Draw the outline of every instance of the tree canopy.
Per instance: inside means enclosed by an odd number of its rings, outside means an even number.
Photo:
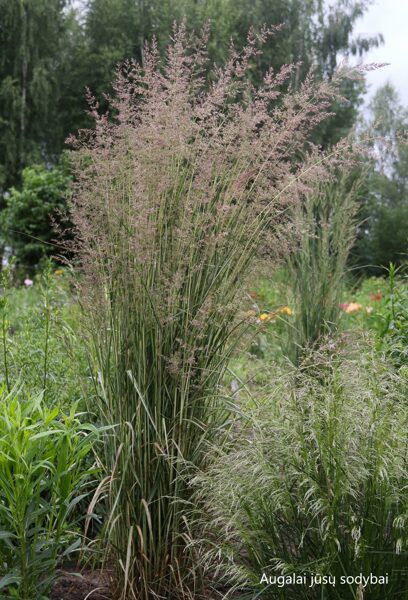
[[[87,125],[85,91],[88,87],[103,106],[105,92],[109,92],[116,66],[128,58],[143,59],[143,45],[156,36],[160,50],[164,52],[172,33],[173,22],[186,18],[188,28],[196,32],[209,22],[211,31],[209,44],[210,58],[220,65],[226,57],[230,43],[242,46],[250,28],[258,31],[264,24],[271,25],[283,24],[281,30],[271,37],[263,54],[253,66],[252,76],[256,82],[266,66],[275,70],[287,63],[299,63],[294,83],[299,86],[311,66],[323,77],[331,77],[340,57],[354,54],[362,56],[368,49],[381,42],[381,36],[365,38],[353,37],[355,22],[368,8],[370,0],[339,0],[329,9],[322,0],[210,0],[203,2],[188,0],[89,0],[73,5],[67,0],[0,0],[0,187],[4,189],[18,183],[23,167],[34,162],[54,163],[63,148],[66,135]],[[350,102],[338,108],[338,115],[321,132],[319,141],[329,145],[353,124],[362,90],[361,84],[353,82],[344,91]]]
[[[24,166],[35,161],[47,161],[62,149],[58,135],[58,98],[60,87],[59,74],[61,55],[63,51],[63,39],[66,31],[65,8],[65,0],[0,0],[0,189],[16,182]]]
[[[354,257],[357,263],[370,273],[376,274],[382,272],[384,267],[388,267],[390,262],[398,265],[406,261],[408,252],[408,149],[405,136],[408,126],[408,110],[402,106],[396,89],[389,83],[377,91],[370,104],[368,114],[362,126],[362,134],[372,140],[372,153],[362,205],[360,234]]]

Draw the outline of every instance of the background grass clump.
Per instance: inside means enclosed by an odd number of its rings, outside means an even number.
[[[322,184],[319,188],[307,195],[303,201],[295,205],[293,219],[299,231],[299,239],[294,249],[289,255],[287,262],[290,292],[294,315],[291,326],[287,328],[287,344],[284,352],[296,366],[303,361],[303,354],[318,346],[322,337],[336,331],[339,322],[340,306],[346,279],[349,253],[357,234],[356,218],[358,207],[357,198],[361,180],[353,181],[343,173],[337,176],[334,182]]]

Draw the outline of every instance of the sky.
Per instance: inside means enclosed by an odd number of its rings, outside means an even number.
[[[382,33],[384,37],[384,44],[368,53],[364,58],[364,63],[376,62],[381,63],[390,63],[390,65],[366,74],[366,78],[369,90],[366,99],[367,103],[377,89],[389,81],[395,86],[399,93],[402,104],[408,108],[408,0],[376,0],[364,16],[356,23],[355,34],[371,34]]]

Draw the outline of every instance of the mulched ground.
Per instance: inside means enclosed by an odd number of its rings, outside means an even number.
[[[65,573],[59,577],[54,586],[49,600],[113,600],[109,590],[109,578],[106,574],[102,575],[100,571],[89,571],[82,573],[80,577],[72,573]]]

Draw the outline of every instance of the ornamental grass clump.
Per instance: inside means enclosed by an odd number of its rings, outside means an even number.
[[[246,411],[242,427],[234,430],[229,448],[214,451],[215,461],[199,481],[200,496],[205,506],[206,520],[200,524],[213,544],[203,543],[205,561],[213,572],[215,560],[218,565],[217,579],[238,593],[232,597],[251,599],[332,600],[387,600],[407,597],[408,505],[408,479],[406,377],[395,374],[391,367],[364,344],[351,339],[343,348],[334,342],[312,357],[310,373],[305,369],[298,370],[276,386],[269,402],[256,409]],[[311,577],[316,575],[331,579],[310,588]],[[286,585],[278,585],[286,574]],[[293,575],[299,576],[299,582],[293,583]]]
[[[206,82],[206,35],[193,47],[183,26],[177,29],[164,61],[160,60],[155,42],[145,50],[143,67],[129,61],[117,74],[110,115],[99,115],[96,104],[91,101],[96,128],[79,136],[73,156],[77,181],[72,210],[77,232],[78,254],[82,271],[81,296],[89,345],[99,388],[98,417],[103,424],[117,426],[106,438],[103,460],[108,477],[106,490],[110,516],[106,525],[106,543],[116,571],[117,597],[125,599],[192,597],[199,585],[191,551],[187,548],[190,537],[187,515],[191,492],[186,481],[191,470],[205,463],[207,445],[228,416],[217,391],[238,326],[237,298],[261,240],[273,250],[286,222],[285,208],[322,176],[323,162],[314,151],[306,152],[305,143],[311,130],[328,115],[327,110],[336,92],[336,81],[317,84],[311,74],[299,91],[282,92],[297,66],[284,66],[279,73],[267,72],[262,87],[255,89],[247,76],[261,40],[251,34],[247,47],[240,53],[233,50],[224,68],[214,67],[211,83]]]

